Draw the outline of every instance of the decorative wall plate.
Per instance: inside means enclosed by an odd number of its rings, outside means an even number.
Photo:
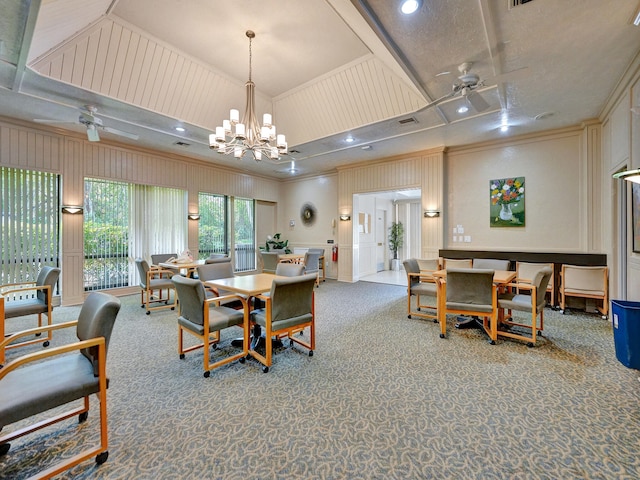
[[[311,203],[306,203],[302,206],[300,215],[302,221],[305,226],[310,226],[314,224],[316,219],[317,214],[316,207]]]

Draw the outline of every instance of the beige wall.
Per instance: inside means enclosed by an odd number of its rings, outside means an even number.
[[[331,249],[333,245],[326,242],[333,239],[337,243],[337,234],[339,222],[337,204],[337,174],[332,174],[284,181],[282,184],[281,193],[278,205],[278,230],[284,239],[288,240],[291,248],[297,247],[304,248],[325,248],[325,256],[326,276],[330,278],[337,278],[337,263],[331,261]],[[311,225],[306,225],[302,222],[301,215],[302,206],[307,203],[313,204],[317,212],[316,221]],[[259,239],[259,245],[264,244],[264,239]],[[296,224],[293,226],[289,225],[292,220]]]
[[[585,205],[588,195],[586,190],[585,171],[581,155],[582,130],[575,129],[546,136],[538,136],[504,144],[495,144],[464,149],[452,149],[447,153],[446,170],[446,227],[445,244],[447,248],[477,250],[544,251],[555,252],[586,252],[586,237],[580,233],[585,231],[586,222]],[[510,177],[525,177],[525,227],[490,227],[490,200],[489,185],[491,180]],[[470,236],[471,242],[453,242],[453,228],[459,225],[464,228],[464,236]]]

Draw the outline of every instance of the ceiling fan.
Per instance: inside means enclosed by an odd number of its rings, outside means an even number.
[[[136,140],[140,137],[138,135],[123,131],[110,127],[104,125],[102,119],[96,116],[97,108],[92,105],[86,105],[81,112],[77,122],[62,121],[45,119],[34,119],[34,122],[40,123],[57,124],[81,124],[86,126],[88,140],[94,142],[100,141],[98,130],[103,130],[110,133]]]
[[[495,76],[487,80],[481,79],[476,73],[471,72],[472,62],[464,62],[457,67],[460,74],[457,81],[452,86],[452,90],[445,95],[431,102],[417,111],[418,113],[441,103],[456,96],[464,97],[470,106],[479,113],[480,113],[490,108],[489,103],[479,94],[478,89],[489,85],[516,79],[528,75],[529,68],[526,67]]]

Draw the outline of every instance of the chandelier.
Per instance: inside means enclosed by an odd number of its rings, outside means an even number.
[[[246,103],[244,115],[241,123],[239,119],[239,111],[231,108],[229,119],[224,120],[222,126],[216,127],[215,134],[209,134],[209,144],[211,149],[217,149],[218,153],[227,155],[233,154],[235,158],[243,158],[247,151],[251,152],[255,161],[260,161],[263,156],[272,160],[277,160],[281,155],[287,155],[287,144],[284,135],[276,134],[276,127],[272,123],[272,116],[266,112],[263,116],[263,123],[261,127],[255,116],[255,85],[252,80],[252,39],[256,37],[254,31],[248,30],[245,35],[249,38],[249,78],[245,85],[246,89]]]

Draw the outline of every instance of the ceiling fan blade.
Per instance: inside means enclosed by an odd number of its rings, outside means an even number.
[[[459,91],[459,89],[454,89],[449,93],[431,102],[425,106],[416,111],[415,113],[419,113],[439,104],[448,99],[456,95]]]
[[[486,110],[490,107],[489,103],[478,93],[473,91],[466,95],[466,98],[469,103],[478,113],[482,112]]]
[[[104,126],[101,128],[107,132],[117,135],[129,138],[133,140],[138,140],[139,136],[138,135],[123,131],[119,130],[109,127]]]
[[[37,123],[48,124],[75,124],[78,122],[70,121],[55,120],[49,119],[33,119],[33,121]]]

